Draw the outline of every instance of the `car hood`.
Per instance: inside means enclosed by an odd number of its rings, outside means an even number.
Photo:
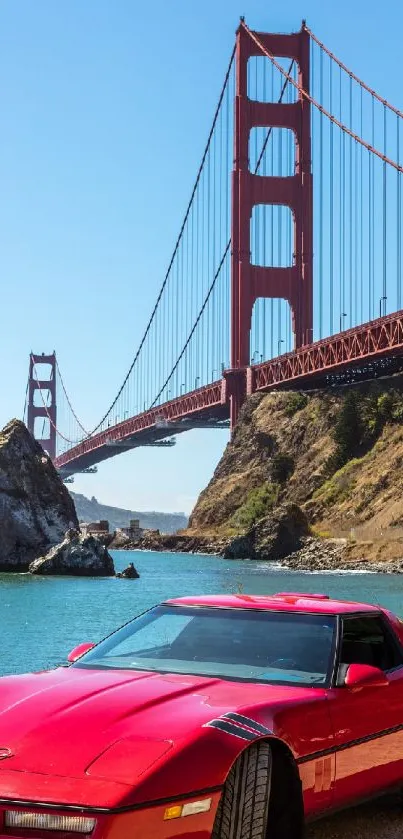
[[[307,692],[299,688],[237,683],[199,676],[169,675],[137,671],[113,671],[72,668],[61,668],[49,672],[0,679],[0,750],[8,748],[10,755],[0,762],[0,786],[5,773],[30,773],[93,780],[104,779],[131,786],[153,767],[192,744],[198,737],[221,733],[203,726],[231,711],[263,707],[269,702],[274,706],[306,701]],[[258,710],[254,718],[267,726],[267,721]],[[236,737],[228,737],[228,748],[235,748]]]

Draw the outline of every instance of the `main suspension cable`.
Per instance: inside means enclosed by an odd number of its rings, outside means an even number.
[[[305,22],[303,24],[303,28],[309,35],[314,42],[353,80],[360,85],[360,87],[367,92],[383,105],[388,108],[399,117],[403,119],[403,113],[379,95],[371,88],[367,85],[342,62],[323,44],[307,26]]]
[[[235,45],[230,58],[228,67],[215,112],[211,129],[207,141],[202,158],[180,230],[174,248],[162,285],[142,339],[128,372],[114,400],[100,421],[87,436],[92,436],[102,425],[116,404],[125,386],[138,359],[145,342],[168,280],[173,263],[179,248],[184,230],[189,217],[195,195],[197,190],[208,153],[227,85],[230,75],[235,55],[236,47]]]
[[[263,53],[289,82],[294,86],[297,91],[319,111],[346,134],[355,140],[380,159],[387,163],[398,171],[403,173],[403,167],[393,161],[373,146],[372,146],[356,134],[327,110],[316,100],[296,81],[291,76],[281,65],[264,45],[255,33],[242,21],[242,26],[250,37]]]
[[[202,305],[195,322],[189,334],[178,358],[161,388],[151,405],[150,408],[154,407],[176,370],[191,340],[204,312],[224,263],[227,255],[231,246],[231,237],[228,241],[220,262]],[[278,102],[280,105],[288,85],[288,79],[286,79],[283,84]],[[263,146],[265,150],[274,127],[269,127]],[[254,174],[257,174],[259,168],[263,158],[261,153],[255,167]],[[295,60],[292,61],[289,68],[289,75],[292,71]]]
[[[73,408],[71,402],[67,393],[63,378],[61,374],[57,359],[56,360],[56,367],[60,380],[66,399],[68,405],[70,409],[72,414],[78,425],[87,437],[91,435],[84,427],[80,421]]]

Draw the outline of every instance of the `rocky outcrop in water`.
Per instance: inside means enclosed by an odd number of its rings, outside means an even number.
[[[139,579],[140,575],[132,562],[130,562],[128,566],[121,572],[117,572],[116,577],[128,579]]]
[[[107,549],[98,538],[91,536],[83,536],[74,530],[69,530],[62,543],[51,548],[44,556],[40,556],[29,565],[29,573],[37,575],[95,576],[115,576],[115,570],[113,560]]]
[[[69,527],[78,527],[78,522],[73,502],[65,486],[56,471],[50,459],[28,431],[24,424],[18,420],[11,420],[0,433],[0,571],[27,571],[30,562],[40,554],[46,553],[50,547],[61,541]]]

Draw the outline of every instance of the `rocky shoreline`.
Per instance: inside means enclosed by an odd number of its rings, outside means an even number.
[[[360,558],[351,558],[348,540],[343,538],[320,539],[313,537],[308,537],[303,540],[302,547],[283,561],[282,565],[286,568],[297,571],[323,572],[330,571],[342,571],[374,573],[403,574],[403,558],[396,560],[381,561],[377,562],[366,559],[364,555]]]
[[[385,561],[369,561],[363,553],[362,558],[352,558],[347,538],[329,538],[325,539],[307,535],[300,538],[300,548],[280,558],[275,555],[270,555],[265,549],[261,553],[255,550],[252,555],[233,556],[231,548],[234,541],[227,538],[217,538],[204,536],[180,534],[176,535],[165,535],[161,535],[130,542],[116,549],[171,553],[185,553],[203,555],[214,555],[224,559],[251,559],[268,563],[272,562],[280,565],[285,569],[303,572],[316,572],[339,571],[398,574],[403,574],[403,551],[401,559]]]
[[[157,531],[144,531],[142,536],[135,540],[122,533],[111,534],[105,540],[81,535],[74,505],[52,462],[20,421],[12,420],[0,433],[0,519],[2,523],[2,539],[0,545],[0,572],[29,572],[33,574],[48,574],[86,576],[115,576],[115,568],[109,550],[134,550],[215,555],[228,560],[255,560],[278,564],[295,571],[321,572],[332,571],[403,573],[403,528],[400,536],[396,528],[390,541],[362,541],[351,538],[330,538],[331,533],[321,534],[311,525],[317,523],[311,507],[319,502],[315,498],[298,504],[291,500],[280,500],[272,485],[264,484],[249,494],[247,503],[213,529],[201,515],[191,517],[189,529],[173,534],[161,534]],[[128,579],[138,579],[137,569],[131,564],[116,576]],[[333,479],[325,484],[328,495],[340,491]],[[277,468],[285,469],[287,462],[277,456]],[[234,439],[222,461],[231,456]],[[341,469],[340,480],[344,479],[345,472]],[[396,515],[393,523],[398,524],[400,520]]]

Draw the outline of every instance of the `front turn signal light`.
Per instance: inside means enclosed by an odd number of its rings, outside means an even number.
[[[14,828],[68,832],[84,834],[88,834],[92,832],[96,823],[96,819],[79,816],[69,816],[9,810],[5,812],[5,826],[9,828]]]
[[[210,810],[212,802],[212,798],[201,800],[187,803],[183,805],[177,805],[166,808],[164,815],[164,820],[174,819],[207,812]]]
[[[172,806],[167,808],[166,807],[164,814],[164,820],[176,819],[177,818],[181,817],[182,813],[182,806]]]

